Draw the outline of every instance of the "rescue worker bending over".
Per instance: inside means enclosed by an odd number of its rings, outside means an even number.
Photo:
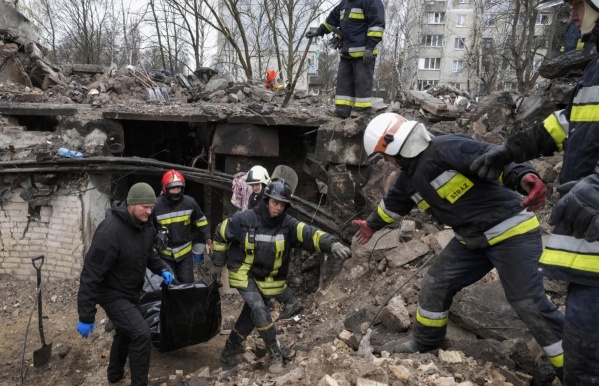
[[[204,254],[209,254],[212,247],[212,243],[208,221],[197,202],[190,196],[184,195],[185,181],[184,176],[176,170],[170,170],[163,175],[162,182],[162,193],[158,198],[153,212],[154,222],[158,232],[164,232],[168,239],[166,244],[159,251],[160,255],[175,273],[176,280],[180,283],[194,283],[192,249],[194,244],[200,240],[194,240],[195,227],[199,229],[202,239],[206,245]]]
[[[546,246],[540,260],[540,270],[544,276],[569,282],[566,309],[564,332],[564,385],[599,385],[599,334],[598,330],[599,310],[599,180],[596,167],[599,155],[599,57],[595,56],[584,71],[580,80],[574,89],[569,103],[565,109],[555,112],[540,123],[507,139],[505,144],[492,149],[472,163],[472,169],[482,178],[495,178],[504,165],[510,162],[520,162],[544,155],[549,156],[558,151],[564,151],[559,190],[563,196],[553,210],[549,222],[554,226],[553,235]],[[571,19],[581,30],[584,50],[599,49],[599,0],[571,0],[572,14]],[[566,194],[567,188],[574,187]]]
[[[533,211],[544,205],[546,190],[533,167],[529,163],[508,165],[503,171],[503,183],[479,178],[468,170],[472,161],[493,146],[460,134],[433,137],[422,124],[393,113],[386,113],[373,118],[364,132],[364,145],[367,155],[372,158],[379,154],[401,170],[395,183],[368,219],[352,221],[360,227],[356,235],[356,242],[363,244],[370,240],[374,232],[401,219],[416,206],[454,229],[455,235],[430,267],[422,281],[412,339],[396,347],[394,352],[403,353],[424,352],[438,348],[444,343],[450,306],[457,292],[481,279],[492,269],[496,267],[509,304],[528,327],[558,374],[562,366],[563,355],[561,337],[564,317],[546,297],[542,277],[535,267],[542,250],[542,244],[538,221]],[[529,195],[521,202],[521,196],[514,189]]]
[[[246,183],[252,190],[248,200],[248,209],[253,209],[262,199],[262,194],[264,189],[270,181],[270,177],[268,171],[263,167],[259,165],[254,165],[248,172],[246,179]]]
[[[351,257],[351,250],[339,242],[334,236],[306,224],[287,214],[286,210],[290,207],[291,188],[283,179],[271,181],[264,191],[264,199],[254,209],[238,212],[217,226],[214,238],[213,264],[221,267],[226,263],[229,273],[229,285],[237,289],[244,300],[244,306],[228,338],[220,358],[231,366],[237,365],[236,355],[242,348],[242,342],[256,328],[270,355],[269,373],[280,374],[283,370],[283,357],[277,341],[275,326],[267,306],[266,301],[283,293],[287,287],[287,278],[292,248],[301,248],[306,250],[330,253],[337,258],[346,259]]]

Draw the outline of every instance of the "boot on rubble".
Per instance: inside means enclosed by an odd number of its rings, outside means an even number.
[[[278,344],[274,343],[276,344],[269,345],[268,350],[270,357],[270,363],[268,371],[272,374],[280,374],[284,371],[283,364],[283,356]]]
[[[293,302],[291,302],[284,305],[283,310],[279,318],[281,320],[286,320],[290,319],[295,315],[302,311],[303,310],[303,306],[301,302],[297,301]]]
[[[421,353],[433,350],[438,347],[427,346],[419,343],[413,339],[409,340],[400,344],[393,349],[394,353],[415,353],[419,352]]]
[[[239,364],[236,355],[243,352],[242,341],[243,343],[243,338],[238,335],[235,331],[232,331],[229,336],[227,340],[224,348],[221,352],[220,358],[222,362],[227,363],[230,367],[234,367]]]

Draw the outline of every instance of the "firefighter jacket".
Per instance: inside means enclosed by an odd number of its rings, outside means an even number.
[[[327,233],[298,220],[285,212],[274,218],[269,217],[267,205],[263,202],[253,209],[235,213],[234,215],[217,226],[214,236],[214,255],[226,255],[226,262],[229,273],[229,283],[231,287],[240,288],[247,288],[249,278],[253,279],[262,293],[267,296],[274,296],[282,293],[287,286],[286,281],[289,269],[290,253],[292,248],[300,248],[305,250],[330,253],[332,244],[338,240],[333,236]],[[224,261],[224,256],[214,256],[213,260]]]
[[[343,36],[341,44],[340,56],[348,58],[363,58],[365,50],[372,50],[375,56],[378,52],[375,48],[382,39],[385,26],[385,13],[383,4],[381,0],[342,0],[330,13],[323,24],[319,28],[319,34],[334,32],[334,29],[338,29]]]
[[[506,144],[514,158],[530,159],[543,155],[551,155],[556,151],[564,151],[560,183],[564,183],[578,180],[593,173],[599,157],[599,57],[595,56],[586,68],[580,80],[574,89],[569,103],[566,109],[553,113],[541,124],[535,125],[530,129],[509,139]],[[599,242],[587,242],[583,239],[576,239],[557,224],[540,260],[543,274],[553,278],[590,286],[599,287]]]
[[[539,223],[533,212],[528,212],[519,206],[523,197],[512,189],[520,189],[520,180],[527,173],[538,174],[529,163],[519,164],[512,163],[505,168],[500,182],[481,179],[469,171],[470,164],[480,155],[490,149],[493,145],[477,141],[465,135],[446,135],[433,138],[428,147],[415,158],[402,160],[402,169],[394,185],[380,203],[377,209],[367,219],[367,225],[375,231],[398,220],[410,212],[415,205],[429,213],[443,223],[453,228],[457,239],[471,249],[484,248],[498,243],[510,237],[526,233],[538,228]]]
[[[178,200],[173,200],[165,195],[160,195],[157,200],[153,213],[158,232],[166,227],[168,238],[168,244],[167,248],[159,251],[161,257],[172,260],[181,260],[186,257],[191,256],[192,246],[194,242],[196,228],[198,229],[204,241],[210,239],[211,237],[208,221],[197,202],[190,196],[184,195]]]
[[[95,322],[96,304],[108,303],[118,299],[127,299],[134,303],[138,303],[144,281],[146,267],[157,275],[168,269],[166,263],[162,261],[152,246],[154,241],[155,229],[151,222],[140,223],[129,215],[125,202],[115,202],[107,212],[107,216],[99,225],[93,237],[91,245],[85,256],[80,279],[80,283],[77,301],[79,318],[80,322],[89,323]]]

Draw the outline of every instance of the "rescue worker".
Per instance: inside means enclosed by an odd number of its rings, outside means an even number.
[[[342,244],[332,235],[304,223],[286,213],[290,205],[291,188],[282,178],[269,182],[264,192],[264,199],[254,209],[238,212],[217,226],[214,238],[213,264],[220,267],[226,265],[228,269],[230,286],[236,288],[244,300],[244,306],[233,328],[221,353],[221,360],[234,367],[238,362],[235,355],[242,350],[242,342],[256,328],[270,355],[269,373],[278,374],[283,371],[283,358],[276,336],[275,326],[266,303],[270,299],[283,293],[287,287],[287,277],[289,268],[291,248],[300,248],[310,251],[332,253],[334,257],[344,259],[351,257],[351,250]]]
[[[256,205],[256,204],[262,200],[262,193],[264,189],[270,181],[270,177],[268,171],[263,167],[259,165],[254,165],[248,172],[246,179],[246,183],[252,190],[248,200],[248,209],[253,209]]]
[[[263,191],[270,181],[270,177],[268,172],[264,167],[257,165],[251,168],[248,172],[246,180],[247,185],[252,189],[248,202],[248,209],[252,209],[259,203],[263,201]],[[279,319],[284,320],[289,319],[303,310],[303,306],[294,293],[289,285],[282,293],[275,297],[276,301],[282,304],[283,308],[281,313]]]
[[[156,199],[153,189],[147,183],[137,183],[130,188],[126,201],[113,203],[105,218],[98,226],[94,234],[91,245],[85,256],[77,299],[79,320],[77,330],[85,340],[94,332],[96,304],[100,305],[117,328],[111,347],[107,376],[111,384],[120,381],[124,375],[124,367],[128,356],[132,386],[147,386],[151,351],[151,342],[150,329],[141,312],[140,295],[144,282],[146,267],[156,274],[162,275],[165,285],[170,284],[173,278],[166,264],[161,260],[153,247],[155,229],[149,221]]]
[[[559,200],[549,219],[550,224],[555,225],[552,236],[545,248],[540,260],[540,270],[544,276],[569,282],[566,306],[564,333],[564,385],[599,385],[599,333],[597,327],[599,316],[599,227],[599,206],[597,202],[599,187],[596,165],[599,158],[599,144],[597,137],[599,126],[599,57],[595,56],[585,69],[573,92],[569,103],[564,110],[556,111],[540,123],[507,139],[505,144],[492,149],[473,163],[471,169],[483,178],[495,178],[502,166],[512,161],[520,162],[543,155],[548,156],[563,150],[563,163],[558,191],[565,192],[568,187],[575,186]],[[599,0],[571,0],[572,14],[571,19],[581,30],[584,50],[599,49]]]
[[[335,48],[340,47],[340,61],[338,66],[335,101],[335,108],[327,111],[329,115],[343,118],[370,114],[372,105],[372,95],[375,61],[378,51],[375,46],[382,40],[385,24],[385,13],[382,0],[343,0],[332,10],[324,22],[314,31],[310,31],[305,35],[308,39],[334,32],[336,42],[330,44]]]
[[[184,194],[185,180],[184,175],[175,170],[169,170],[162,176],[162,193],[158,198],[153,212],[154,222],[158,232],[166,233],[168,241],[164,249],[159,250],[160,255],[172,269],[178,283],[194,283],[192,247],[195,243],[203,240],[206,246],[204,253],[209,254],[212,247],[212,241],[208,221],[197,202],[191,197]],[[200,239],[196,239],[196,229],[200,230]]]
[[[412,339],[397,346],[394,352],[403,353],[424,352],[438,348],[444,343],[450,306],[456,293],[484,277],[493,268],[497,269],[507,300],[541,346],[558,375],[562,366],[561,336],[564,317],[546,297],[542,277],[535,266],[542,249],[541,234],[538,221],[533,212],[544,204],[546,189],[533,167],[528,163],[518,164],[512,163],[503,169],[503,182],[480,179],[468,169],[472,161],[493,146],[476,141],[469,136],[458,134],[433,137],[420,122],[407,120],[399,114],[384,113],[371,120],[364,133],[364,145],[366,153],[371,159],[379,154],[402,171],[375,211],[365,220],[353,220],[359,227],[355,240],[362,245],[369,240],[375,231],[401,220],[415,206],[427,212],[443,223],[453,228],[455,235],[429,268],[422,281]],[[521,201],[521,195],[513,190],[529,196]]]

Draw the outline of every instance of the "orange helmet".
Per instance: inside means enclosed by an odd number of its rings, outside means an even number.
[[[168,189],[175,187],[179,187],[184,188],[185,186],[185,179],[183,175],[179,172],[175,170],[170,170],[164,174],[162,178],[162,189],[165,194],[167,193]]]

